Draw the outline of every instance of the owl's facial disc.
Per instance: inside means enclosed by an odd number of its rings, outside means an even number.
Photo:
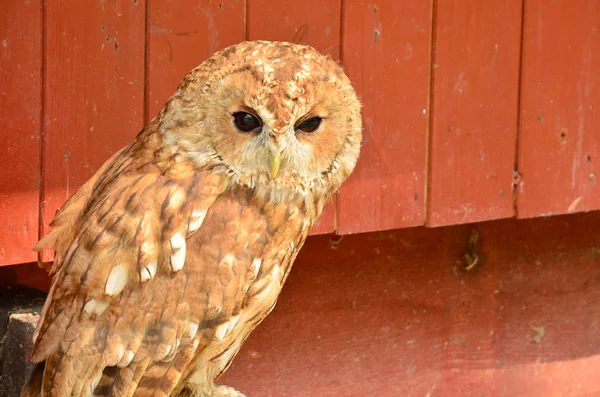
[[[267,131],[262,132],[268,135],[265,140],[267,146],[269,161],[271,169],[271,177],[276,179],[284,159],[286,164],[300,163],[302,159],[294,158],[301,155],[304,150],[299,149],[299,144],[295,134],[312,134],[317,131],[321,124],[322,118],[318,116],[312,117],[303,117],[299,120],[293,123],[293,132],[291,127],[285,128],[283,133],[270,133]]]
[[[189,74],[164,110],[161,125],[169,142],[179,148],[201,167],[223,165],[237,182],[253,186],[261,185],[271,190],[295,192],[299,191],[336,189],[354,168],[360,145],[361,133],[360,105],[350,82],[336,62],[309,47],[285,43],[245,42],[215,55]]]
[[[232,123],[239,133],[253,135],[268,134],[269,128],[263,128],[263,122],[262,120],[255,110],[244,107],[243,109],[232,113]],[[281,166],[282,152],[281,144],[275,142],[279,139],[269,139],[268,137],[264,139],[257,139],[267,146],[266,154],[270,168],[271,177],[276,178],[277,175]],[[253,150],[256,150],[255,144],[254,146]]]
[[[297,148],[298,143],[295,134],[313,134],[319,127],[323,118],[317,117],[305,117],[294,123],[288,123],[281,128],[276,128],[270,123],[265,123],[258,114],[265,113],[246,107],[239,111],[233,111],[232,116],[232,122],[238,133],[244,134],[250,137],[242,156],[249,167],[256,170],[265,169],[271,179],[276,179],[283,165],[283,170],[292,171],[288,169],[292,165],[301,163],[297,157],[302,151]],[[265,119],[272,120],[273,116],[265,115]],[[257,161],[261,164],[252,164]]]
[[[233,118],[233,122],[238,131],[242,133],[252,133],[256,134],[261,133],[263,125],[262,120],[254,114],[246,111],[237,111],[232,114]],[[268,150],[268,154],[272,177],[276,178],[281,165],[281,150],[277,147],[272,146]]]
[[[316,135],[323,124],[323,118],[311,111],[307,111],[305,106],[279,106],[279,102],[271,108],[264,106],[264,101],[255,100],[257,96],[245,90],[232,90],[230,95],[223,95],[231,99],[221,111],[227,114],[227,127],[222,129],[223,135],[218,136],[219,140],[213,146],[224,159],[228,166],[238,172],[249,174],[264,173],[267,179],[286,178],[293,175],[301,175],[306,177],[311,165],[312,149],[309,140],[302,144],[299,140],[300,135]],[[253,81],[252,77],[241,80],[250,86]],[[227,93],[228,83],[226,79],[222,87]],[[232,149],[237,149],[234,156],[228,156]],[[255,90],[263,94],[264,86]],[[237,86],[248,87],[244,83]]]

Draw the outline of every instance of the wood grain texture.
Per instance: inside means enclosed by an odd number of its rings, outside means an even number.
[[[340,51],[340,24],[341,0],[336,0],[324,2],[319,0],[309,0],[301,2],[275,2],[268,0],[247,0],[247,32],[248,40],[278,40],[310,45],[314,47],[322,53],[329,54],[335,59],[339,59]]]
[[[431,2],[381,0],[373,2],[358,0],[344,1],[343,56],[343,64],[363,103],[363,118],[364,130],[362,151],[356,170],[343,187],[338,198],[338,232],[343,234],[363,232],[420,225],[424,223],[424,206],[426,150],[431,12]]]
[[[517,212],[518,218],[586,211],[600,208],[599,164],[600,158],[600,2],[591,0],[573,2],[532,0],[526,2],[522,78],[522,108],[518,166],[521,175],[517,196]]]
[[[432,104],[429,170],[428,225],[433,226],[467,223],[513,216],[513,176],[517,128],[522,2],[518,1],[477,1],[454,0],[437,2],[434,47],[432,89]]]
[[[92,175],[106,159],[132,139],[141,129],[143,124],[145,3],[139,0],[118,0],[94,2],[73,1],[46,3],[45,12],[46,21],[44,111],[43,196],[42,208],[44,227],[48,225],[57,210],[76,189]],[[51,257],[46,253],[43,258],[47,261]]]
[[[326,236],[309,238],[295,265],[274,311],[253,333],[227,373],[219,382],[233,386],[250,396],[407,396],[468,396],[525,397],[596,396],[598,389],[597,373],[600,369],[600,335],[598,331],[600,280],[595,269],[600,265],[598,246],[600,212],[543,219],[494,221],[478,224],[429,229],[419,228],[347,236],[333,249]],[[464,271],[460,259],[474,229],[479,232],[479,264],[471,271]]]
[[[38,236],[40,164],[41,86],[41,1],[14,0],[0,2],[0,158],[2,162],[0,169],[0,265],[28,262],[35,260],[36,256],[31,249]]]
[[[180,1],[175,8],[172,2],[165,0],[148,0],[147,73],[147,121],[154,118],[165,102],[175,91],[182,78],[216,51],[244,40],[244,2],[240,0],[215,1],[211,0],[193,1]]]
[[[341,0],[336,0],[324,2],[319,0],[313,0],[290,2],[275,2],[267,0],[247,0],[247,16],[246,27],[248,40],[268,40],[285,41],[311,45],[321,52],[330,55],[335,59],[339,59],[340,51],[340,20]],[[335,232],[335,209],[336,197],[334,197],[323,213],[319,220],[311,231],[311,235]]]

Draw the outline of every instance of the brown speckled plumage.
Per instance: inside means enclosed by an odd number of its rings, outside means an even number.
[[[33,358],[39,364],[22,396],[83,396],[242,396],[232,389],[212,383],[225,370],[249,334],[273,308],[293,262],[326,202],[352,171],[357,160],[361,135],[359,103],[347,77],[336,63],[307,46],[273,42],[244,42],[221,51],[188,74],[156,118],[126,147],[112,157],[61,209],[52,223],[53,230],[38,243],[37,248],[50,247],[57,251],[51,271],[54,280],[37,329]],[[258,133],[242,133],[233,125],[233,112],[250,111],[263,121]],[[294,129],[299,122],[315,115],[323,119],[317,132],[307,135]],[[272,153],[280,157],[280,171],[273,174]]]

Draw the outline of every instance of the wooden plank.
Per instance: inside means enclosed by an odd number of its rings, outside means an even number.
[[[46,24],[44,109],[43,196],[43,220],[46,227],[56,211],[75,190],[92,175],[107,158],[133,138],[143,127],[145,6],[144,0],[111,0],[90,2],[72,0],[63,2],[52,2],[45,6]],[[50,259],[46,253],[44,260]]]
[[[341,0],[322,1],[318,0],[275,2],[268,0],[247,0],[247,19],[246,23],[248,40],[268,40],[285,41],[311,45],[321,52],[330,55],[335,59],[339,59],[340,53],[340,24]],[[336,197],[325,209],[322,216],[312,230],[310,234],[332,233],[335,229],[335,207]]]
[[[424,205],[428,110],[428,94],[431,17],[431,1],[385,0],[372,1],[356,0],[344,1],[343,40],[343,64],[363,103],[363,113],[364,135],[361,156],[356,171],[342,188],[338,201],[338,233],[355,233],[420,225],[424,223]]]
[[[429,165],[428,225],[435,226],[482,221],[513,216],[513,176],[517,131],[522,1],[482,1],[452,0],[437,2],[434,47],[432,89],[432,104]]]
[[[41,291],[47,292],[50,287],[51,278],[46,270],[38,266],[38,262],[32,262],[30,263],[23,263],[16,265],[0,267],[0,289],[5,285],[22,285],[37,289]]]
[[[328,237],[322,236],[309,238],[294,267],[272,314],[253,332],[229,370],[218,382],[235,387],[250,396],[379,396],[468,396],[523,397],[596,396],[598,391],[597,375],[600,370],[600,336],[598,320],[600,316],[600,279],[597,274],[600,258],[598,249],[600,212],[544,219],[506,220],[439,228],[416,228],[348,236],[332,249]],[[459,262],[474,230],[479,231],[480,245],[476,250],[482,260],[470,271],[465,271]]]
[[[0,266],[36,260],[36,256],[31,249],[38,237],[40,165],[41,85],[41,1],[14,0],[0,2],[0,198]]]
[[[523,56],[521,122],[518,165],[521,176],[517,196],[517,215],[522,218],[535,216],[587,211],[600,208],[600,186],[598,182],[600,175],[600,82],[600,2],[593,0],[584,0],[575,2],[531,0],[526,2]]]
[[[215,1],[211,0],[195,1],[191,0],[179,1],[175,7],[172,1],[164,0],[148,0],[147,75],[147,93],[148,97],[147,120],[154,118],[165,102],[175,91],[180,81],[188,72],[201,63],[216,51],[244,40],[244,2],[240,0]]]
[[[339,59],[340,51],[340,22],[341,0],[324,1],[314,0],[291,2],[274,2],[270,0],[247,0],[247,35],[249,40],[272,40],[285,41],[310,45],[314,47],[321,52],[332,55],[335,59]]]

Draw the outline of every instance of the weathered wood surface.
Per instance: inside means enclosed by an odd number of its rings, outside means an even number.
[[[348,234],[425,225],[438,226],[514,217],[525,218],[600,209],[597,162],[600,146],[599,90],[600,68],[600,4],[594,0],[582,0],[576,4],[561,0],[547,4],[541,0],[475,3],[462,0],[427,2],[412,0],[274,2],[263,0],[183,1],[178,8],[163,0],[108,0],[100,2],[46,2],[17,0],[3,3],[0,30],[1,77],[0,187],[0,266],[35,260],[31,247],[67,198],[112,154],[132,138],[172,94],[183,75],[216,50],[245,39],[285,40],[309,44],[341,61],[355,85],[364,107],[364,136],[362,154],[355,173],[335,197],[312,232]],[[41,259],[50,260],[52,254],[45,251]]]

